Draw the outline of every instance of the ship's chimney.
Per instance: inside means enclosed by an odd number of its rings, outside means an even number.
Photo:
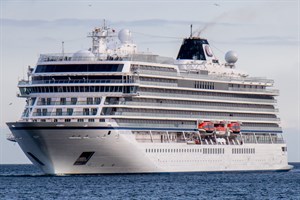
[[[177,60],[201,60],[205,61],[212,60],[216,60],[216,59],[213,53],[207,40],[197,37],[191,37],[189,38],[185,38],[180,48],[177,58]]]

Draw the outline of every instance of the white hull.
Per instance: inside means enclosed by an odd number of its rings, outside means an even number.
[[[24,152],[33,163],[40,168],[47,174],[94,174],[117,173],[150,173],[173,172],[203,172],[234,171],[277,170],[282,171],[291,169],[287,162],[287,152],[281,150],[286,144],[253,144],[231,145],[201,145],[182,143],[138,143],[130,130],[98,129],[79,128],[58,129],[60,128],[48,129],[42,128],[24,129],[20,128],[16,129],[9,125],[18,143]],[[74,165],[75,162],[83,152],[95,152],[85,165]],[[245,149],[255,149],[255,153],[233,154],[232,148]],[[209,150],[207,149],[222,149],[220,150]],[[29,153],[37,158],[33,158]]]

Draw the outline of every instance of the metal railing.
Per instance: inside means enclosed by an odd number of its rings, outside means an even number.
[[[108,79],[102,80],[104,79],[72,79],[68,80],[41,80],[27,81],[21,80],[23,81],[19,81],[19,85],[24,85],[41,84],[76,84],[80,83],[87,84],[93,83],[108,84],[114,84],[114,83],[118,84],[122,84],[135,83],[132,81],[127,81],[127,82],[120,80]]]
[[[152,54],[146,53],[133,54],[121,57],[118,56],[114,57],[110,56],[104,57],[96,57],[98,56],[92,57],[84,57],[84,56],[78,59],[72,60],[72,58],[73,54],[67,53],[61,54],[63,53],[56,53],[54,54],[41,54],[38,60],[38,62],[67,62],[86,61],[90,61],[88,62],[95,61],[93,62],[100,61],[129,61],[150,62],[155,63],[170,64],[174,64],[174,59],[169,57],[165,57]]]
[[[171,77],[177,76],[175,77],[180,76],[190,78],[194,78],[204,80],[218,80],[218,81],[222,80],[232,82],[232,81],[247,82],[256,82],[269,84],[273,84],[274,82],[273,80],[264,78],[265,77],[241,77],[225,76],[207,75],[192,73],[184,72],[180,72],[180,74],[176,73],[178,72],[159,71],[143,70],[140,69],[136,71],[141,74],[157,75],[168,76],[173,76]]]
[[[275,89],[264,89],[248,88],[235,88],[229,87],[228,90],[230,91],[234,91],[249,92],[264,93],[272,94],[277,95],[279,95],[279,90]]]
[[[178,87],[178,84],[176,83],[160,82],[148,81],[141,81],[140,79],[139,83],[141,84],[148,85],[154,85],[163,86],[174,87]]]
[[[281,120],[278,118],[270,118],[250,117],[244,117],[224,116],[209,116],[193,114],[188,114],[190,115],[184,114],[180,114],[160,113],[154,113],[134,112],[118,111],[114,113],[114,115],[127,116],[132,116],[151,117],[158,117],[177,118],[184,118],[197,119],[197,118],[214,120],[237,121],[242,121],[246,120],[255,121],[269,121],[276,122]]]
[[[227,106],[215,106],[191,104],[183,104],[163,103],[158,103],[140,102],[127,101],[123,102],[114,102],[109,104],[118,105],[126,105],[143,106],[152,107],[153,109],[153,106],[158,107],[165,107],[184,108],[188,108],[195,109],[200,108],[198,109],[213,110],[219,111],[222,110],[228,110],[232,112],[237,111],[253,111],[268,112],[272,112],[272,113],[280,111],[277,109],[273,109],[253,108],[247,107]]]
[[[265,77],[244,77],[228,76],[206,75],[190,73],[181,72],[180,75],[185,77],[198,78],[210,80],[220,80],[231,81],[248,82],[256,82],[272,84],[274,83],[274,80],[263,78]]]
[[[63,103],[59,101],[55,101],[54,103],[54,101],[49,103],[45,102],[39,102],[41,101],[37,102],[37,103],[38,106],[43,105],[98,105],[100,104],[100,100],[99,102],[93,102],[81,101],[73,102],[69,101],[63,102]]]
[[[278,131],[278,132],[282,131],[282,128],[280,127],[265,127],[249,126],[242,126],[241,129],[244,130],[251,130],[266,131]]]
[[[75,111],[73,112],[58,112],[60,113],[54,112],[40,112],[42,113],[37,112],[33,112],[33,116],[42,116],[40,117],[47,116],[94,116],[98,113],[94,112],[95,113],[91,112],[88,113],[84,112]]]
[[[244,101],[242,102],[247,102],[266,103],[275,103],[278,102],[274,99],[261,99],[245,98],[227,97],[219,96],[221,97],[215,96],[210,96],[198,95],[184,94],[168,93],[150,92],[145,92],[139,91],[140,96],[150,96],[169,97],[174,97],[182,99],[190,98],[192,99],[219,100],[227,100],[237,102]]]

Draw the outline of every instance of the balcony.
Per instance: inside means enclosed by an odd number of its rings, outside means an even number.
[[[244,98],[225,97],[219,96],[210,96],[196,95],[184,94],[168,93],[150,92],[141,92],[140,90],[139,95],[140,96],[156,96],[157,98],[166,97],[172,97],[180,99],[195,99],[200,100],[198,99],[207,100],[217,100],[227,102],[225,101],[236,102],[247,102],[260,103],[264,103],[273,104],[277,102],[276,100],[272,99],[262,99]]]
[[[257,108],[243,107],[231,106],[233,107],[227,106],[228,107],[220,106],[198,105],[194,104],[184,104],[164,103],[156,103],[142,102],[138,102],[129,101],[125,102],[113,102],[112,105],[127,105],[131,107],[148,107],[152,109],[156,108],[154,107],[163,108],[167,107],[169,108],[180,109],[184,110],[184,108],[191,109],[197,109],[208,110],[219,111],[223,110],[224,111],[229,111],[233,112],[237,111],[254,112],[266,112],[275,113],[279,111],[278,109],[269,109]]]
[[[74,105],[72,106],[79,105],[99,105],[100,103],[100,101],[96,102],[94,102],[80,101],[74,102],[68,101],[63,103],[59,101],[55,101],[55,102],[53,101],[49,103],[47,102],[39,102],[41,101],[37,102],[38,107],[39,106],[44,105],[50,106],[57,105]]]
[[[178,76],[177,72],[159,71],[143,70],[139,69],[137,72],[140,74],[154,75],[169,76],[174,77],[174,76],[203,80],[211,81],[212,80],[228,82],[232,82],[251,83],[256,83],[267,84],[271,85],[274,84],[274,81],[270,79],[267,79],[263,77],[240,77],[226,76],[206,75],[201,74],[184,72],[180,72],[179,76]]]
[[[114,115],[119,116],[135,116],[143,118],[144,117],[159,117],[171,119],[180,118],[185,118],[193,120],[210,120],[233,121],[258,121],[262,122],[263,121],[274,122],[278,122],[281,120],[278,118],[270,118],[250,117],[244,117],[224,116],[208,116],[192,114],[189,115],[185,114],[180,114],[160,113],[156,113],[132,112],[127,112],[123,111],[125,112],[115,112]]]
[[[123,84],[134,83],[133,81],[129,82],[121,81],[123,80],[105,79],[71,79],[69,80],[41,80],[27,81],[23,80],[19,81],[18,86],[24,86],[40,84]]]
[[[33,115],[34,116],[46,117],[49,116],[57,116],[68,117],[73,116],[71,117],[82,116],[94,116],[98,113],[96,112],[87,112],[89,113],[85,112],[79,111],[76,111],[72,112],[58,112],[60,113],[52,112],[44,112],[38,113],[40,112],[34,112]]]

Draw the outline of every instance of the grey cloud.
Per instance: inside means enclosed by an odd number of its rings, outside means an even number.
[[[101,19],[77,19],[73,18],[65,19],[59,19],[50,21],[48,20],[18,20],[14,19],[0,18],[1,22],[3,26],[7,26],[28,27],[51,26],[79,26],[77,25],[84,26],[95,26],[99,24],[103,24]],[[109,24],[116,26],[154,26],[177,25],[186,25],[193,24],[196,26],[203,26],[209,23],[209,22],[200,21],[194,20],[195,21],[181,20],[173,20],[153,19],[148,19],[144,20],[122,21],[108,21],[108,25]],[[221,23],[216,23],[216,25],[225,26],[239,26],[243,24],[232,23],[220,22]]]
[[[267,36],[249,37],[242,37],[237,40],[238,42],[246,44],[265,45],[297,45],[298,43],[297,38],[288,36],[279,36],[269,35],[271,36]]]

